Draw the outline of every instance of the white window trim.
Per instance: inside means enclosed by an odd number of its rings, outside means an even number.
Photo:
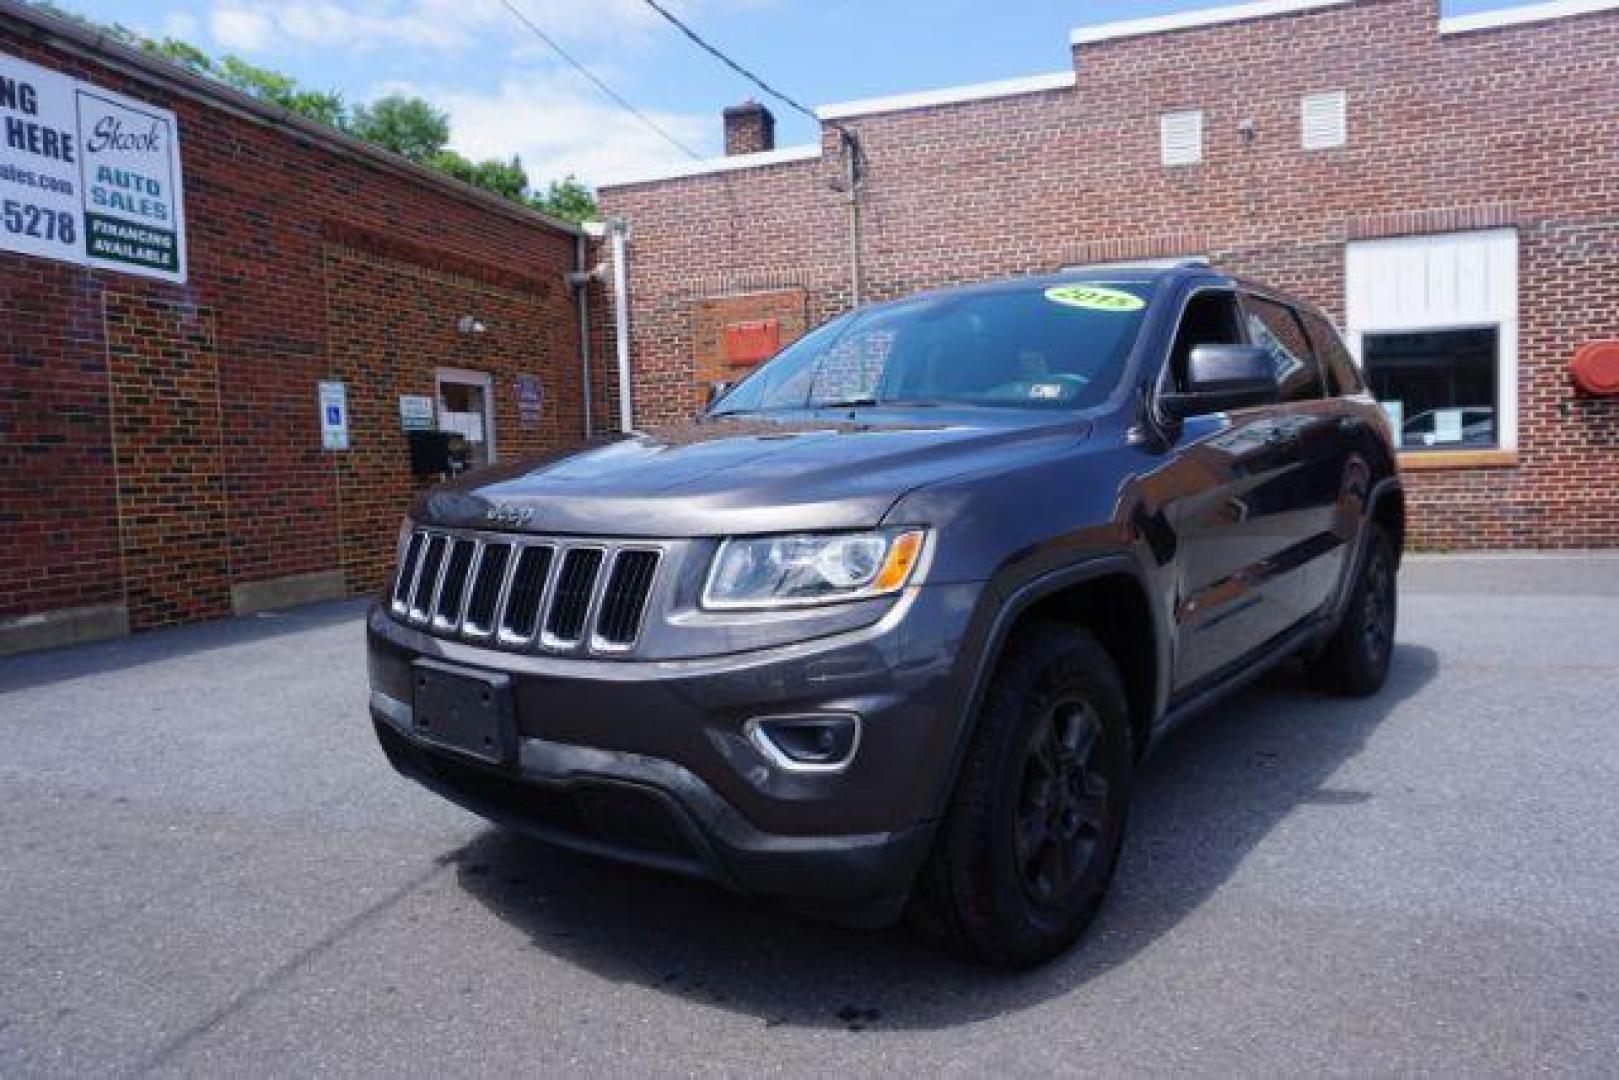
[[[1162,167],[1171,168],[1201,164],[1204,159],[1204,115],[1202,109],[1181,109],[1168,111],[1160,114],[1160,161]],[[1189,158],[1171,160],[1169,139],[1171,126],[1175,121],[1184,121],[1195,125],[1195,156]]]
[[[445,382],[481,386],[484,393],[484,423],[489,465],[497,462],[497,447],[495,417],[495,404],[493,378],[489,373],[450,367],[440,367],[435,370],[435,423],[442,408],[443,396],[442,389]]]
[[[1493,328],[1497,331],[1497,370],[1498,450],[1517,451],[1519,443],[1519,304],[1521,259],[1516,228],[1467,232],[1400,237],[1352,242],[1345,249],[1346,328],[1344,337],[1357,363],[1365,372],[1364,337],[1371,334],[1480,329]],[[1371,250],[1377,246],[1437,244],[1468,238],[1505,242],[1509,236],[1513,261],[1513,287],[1494,319],[1454,319],[1411,317],[1377,317],[1360,310],[1354,292],[1354,257],[1356,249]]]
[[[1348,93],[1342,89],[1304,94],[1300,100],[1300,146],[1307,151],[1317,151],[1341,148],[1348,144]],[[1335,141],[1311,142],[1308,120],[1311,103],[1335,109],[1338,128]]]

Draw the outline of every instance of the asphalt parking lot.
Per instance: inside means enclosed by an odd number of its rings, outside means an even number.
[[[1619,556],[1414,559],[1403,572],[1402,621],[1391,683],[1378,698],[1350,703],[1312,695],[1285,671],[1174,736],[1145,768],[1117,888],[1081,949],[1044,970],[1015,977],[960,966],[902,934],[829,928],[692,883],[561,854],[495,830],[395,776],[374,746],[366,717],[360,605],[342,603],[0,662],[0,1075],[137,1073],[920,1074],[930,1075],[1411,1073],[1612,1075],[1619,1042]]]

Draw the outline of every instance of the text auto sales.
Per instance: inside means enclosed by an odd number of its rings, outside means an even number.
[[[59,130],[26,118],[38,115],[38,94],[33,86],[23,81],[0,77],[0,108],[22,115],[5,117],[4,140],[8,148],[66,164],[76,164],[76,136],[71,132]],[[160,180],[131,170],[99,166],[89,195],[94,206],[164,222],[170,217]],[[154,120],[149,131],[128,131],[116,117],[104,116],[95,126],[86,149],[93,154],[110,150],[155,153],[162,149],[160,124]]]

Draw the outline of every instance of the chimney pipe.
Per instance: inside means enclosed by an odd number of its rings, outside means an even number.
[[[775,149],[775,119],[770,110],[760,103],[750,100],[739,105],[726,108],[723,113],[725,144],[725,154],[729,156],[765,152]]]

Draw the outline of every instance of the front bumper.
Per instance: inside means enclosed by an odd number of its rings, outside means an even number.
[[[879,923],[894,918],[927,851],[933,816],[947,785],[964,693],[961,643],[977,594],[976,586],[919,587],[871,627],[793,646],[698,660],[668,661],[590,660],[501,653],[423,634],[374,607],[368,623],[373,717],[383,748],[399,771],[485,817],[567,846],[707,878],[747,893],[801,901],[845,921]],[[520,746],[515,767],[492,766],[425,745],[413,735],[411,665],[419,658],[508,674],[512,682]],[[745,725],[754,717],[807,712],[855,712],[863,718],[862,747],[846,771],[829,774],[792,773],[775,767],[746,736]]]

